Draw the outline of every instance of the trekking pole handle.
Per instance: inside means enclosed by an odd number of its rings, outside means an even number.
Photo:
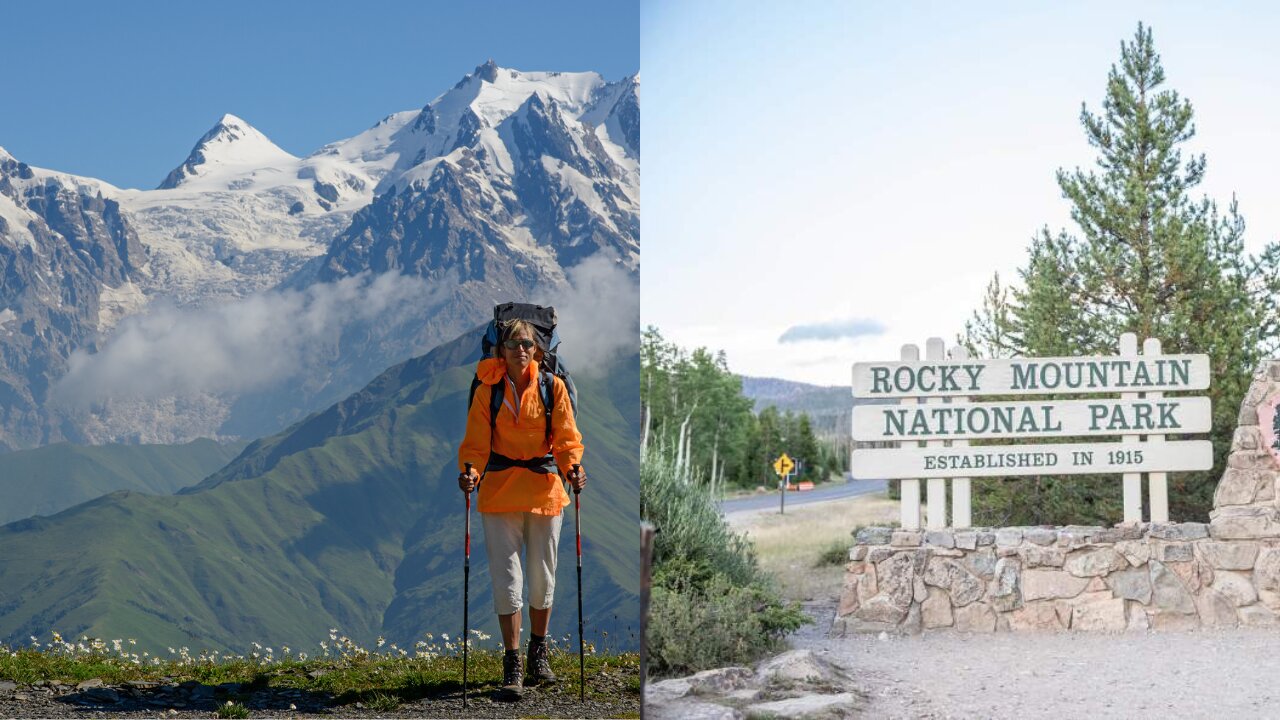
[[[579,474],[581,470],[581,465],[576,463],[572,465],[575,475]],[[580,494],[580,489],[575,486],[573,490],[575,495]]]
[[[470,538],[470,510],[471,506],[470,495],[470,489],[466,493],[466,516],[465,549],[464,549],[467,569],[469,572]],[[464,463],[466,468],[466,473],[469,481],[472,470],[472,463]],[[466,639],[464,634],[464,643]]]

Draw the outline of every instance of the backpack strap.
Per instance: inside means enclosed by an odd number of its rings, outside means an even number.
[[[554,405],[553,396],[554,376],[550,371],[542,370],[540,373],[540,388],[542,401],[544,406],[546,427],[546,436],[550,444],[552,434],[552,414]]]
[[[500,412],[503,404],[505,386],[505,382],[500,382],[491,386],[490,413],[490,428],[492,432],[496,424],[496,418]]]

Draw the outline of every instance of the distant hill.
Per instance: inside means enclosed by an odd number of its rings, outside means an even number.
[[[477,351],[475,331],[386,371],[359,392],[273,436],[254,442],[235,460],[196,486],[167,497],[120,491],[48,517],[23,520],[0,528],[0,640],[15,644],[56,629],[69,636],[136,638],[142,647],[243,650],[252,642],[317,652],[333,626],[365,645],[382,635],[406,648],[427,632],[457,636],[462,624],[463,498],[456,485],[456,458]],[[579,424],[584,433],[592,481],[582,498],[584,606],[589,634],[607,630],[611,647],[637,647],[638,589],[638,352],[598,369],[601,376],[575,375],[580,394]],[[565,518],[552,633],[559,636],[576,629],[572,505]],[[473,515],[474,546],[470,606],[471,625],[498,637],[478,515]]]
[[[850,386],[821,386],[780,379],[742,376],[744,395],[755,402],[754,408],[757,413],[769,406],[774,406],[780,411],[808,414],[816,433],[822,436],[846,439],[851,435],[852,390]]]
[[[757,412],[772,404],[782,410],[829,413],[842,409],[847,410],[852,406],[851,386],[822,386],[774,378],[769,378],[742,376],[744,395],[754,400],[756,404],[755,408]]]
[[[0,525],[36,515],[50,515],[117,490],[132,490],[154,495],[167,495],[198,482],[234,459],[248,443],[220,444],[207,438],[182,445],[123,445],[81,446],[63,442],[37,449],[0,454]]]
[[[755,402],[754,409],[757,413],[771,405],[783,412],[808,413],[815,432],[822,436],[848,443],[852,441],[852,409],[855,405],[892,403],[897,401],[853,399],[851,386],[823,386],[779,379],[742,376],[744,395]]]

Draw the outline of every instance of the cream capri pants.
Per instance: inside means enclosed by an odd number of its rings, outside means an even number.
[[[481,513],[487,557],[492,584],[495,610],[500,616],[519,612],[522,607],[522,588],[524,577],[520,556],[522,545],[526,550],[530,606],[540,610],[552,607],[557,563],[557,550],[563,514],[551,516],[518,511],[499,513]]]

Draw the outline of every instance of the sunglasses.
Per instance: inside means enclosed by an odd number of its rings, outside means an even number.
[[[508,339],[503,342],[503,346],[507,349],[514,350],[518,347],[525,349],[526,351],[532,349],[535,345],[534,341],[527,339],[516,340],[514,339]]]

